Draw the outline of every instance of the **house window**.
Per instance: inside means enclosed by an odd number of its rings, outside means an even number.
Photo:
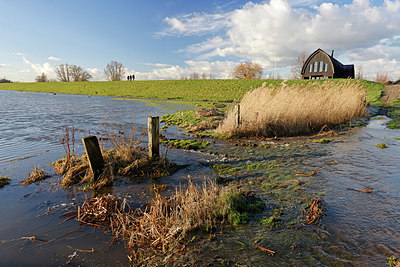
[[[314,72],[317,72],[318,70],[318,62],[314,62]]]
[[[319,66],[319,72],[322,72],[323,70],[323,65],[324,65],[323,61],[320,61]]]
[[[310,67],[309,72],[313,72],[313,64],[310,64]]]
[[[328,64],[324,64],[324,71],[327,72],[328,68]]]

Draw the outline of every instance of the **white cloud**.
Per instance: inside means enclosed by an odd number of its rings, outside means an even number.
[[[56,61],[60,61],[62,59],[55,57],[51,56],[47,58],[49,59],[48,60]]]
[[[172,65],[161,63],[143,63],[143,64],[148,66],[159,67],[163,68],[168,67],[172,67]]]
[[[0,64],[0,68],[2,68],[10,66],[10,64]]]
[[[35,74],[40,75],[38,74],[44,73],[49,77],[55,74],[54,71],[54,67],[52,66],[47,62],[40,64],[30,62],[25,56],[22,56],[24,63],[28,64],[35,73]]]
[[[198,61],[190,60],[185,62],[185,66],[173,66],[162,68],[156,68],[149,72],[140,72],[132,70],[129,70],[129,73],[134,73],[137,80],[158,80],[179,79],[189,77],[191,73],[196,72],[201,76],[204,72],[208,78],[212,75],[212,78],[229,78],[230,73],[232,72],[237,63],[230,61],[217,61],[213,62],[205,61]]]
[[[17,52],[16,55],[20,56],[24,56],[25,54],[26,53]]]
[[[157,34],[163,36],[167,35],[176,36],[200,35],[212,32],[215,32],[225,27],[227,23],[226,18],[226,14],[220,13],[222,14],[193,13],[189,14],[176,17],[166,17],[164,21],[168,24],[169,28]]]
[[[347,53],[351,59],[364,64],[384,54],[383,60],[393,67],[393,59],[398,53],[397,48],[381,42],[385,40],[396,41],[395,36],[400,36],[400,0],[392,1],[386,0],[379,5],[371,5],[368,0],[354,0],[351,4],[342,5],[333,3],[324,3],[317,5],[316,1],[308,0],[272,0],[258,4],[249,2],[242,7],[231,12],[215,14],[198,13],[177,17],[170,17],[165,20],[170,27],[164,31],[165,35],[185,36],[190,35],[201,35],[205,33],[218,34],[202,42],[193,44],[180,50],[195,55],[197,59],[205,59],[235,57],[259,63],[268,71],[276,67],[283,68],[291,65],[296,57],[303,51],[311,52],[319,48],[329,51],[334,49],[339,59],[346,59]],[[353,63],[343,61],[344,64]]]

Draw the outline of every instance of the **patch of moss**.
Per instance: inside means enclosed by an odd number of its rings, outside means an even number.
[[[386,264],[390,267],[398,267],[400,265],[400,261],[394,256],[390,256],[392,257],[387,258],[387,260]]]
[[[392,129],[400,129],[400,109],[391,109],[390,111],[389,109],[388,115],[392,120],[389,121],[387,125],[387,128]]]
[[[380,144],[376,144],[376,147],[383,149],[388,148],[388,146],[387,145],[383,143],[378,143]]]
[[[235,173],[240,170],[239,169],[230,165],[226,164],[214,164],[216,165],[211,165],[210,168],[217,172],[221,174],[230,174]]]
[[[267,164],[269,165],[265,164],[259,163],[261,164],[247,164],[246,168],[248,169],[246,170],[250,170],[265,169],[278,168],[279,166],[280,165]]]
[[[1,188],[10,183],[10,178],[6,176],[0,176],[0,188]]]
[[[377,117],[375,118],[371,120],[387,120],[387,118],[383,117]]]
[[[327,139],[323,138],[321,139],[314,140],[311,142],[315,143],[319,143],[326,144],[331,142],[331,139]]]
[[[282,209],[278,209],[280,208],[273,210],[273,215],[269,217],[265,218],[264,218],[260,221],[261,225],[265,226],[266,227],[273,228],[280,227],[281,225],[281,220],[280,216],[283,214]]]
[[[160,141],[168,146],[167,147],[175,148],[179,149],[196,150],[203,149],[209,146],[210,144],[209,142],[204,140],[186,139],[172,139],[168,140],[165,139]]]
[[[249,192],[248,193],[242,192],[231,193],[227,194],[225,199],[229,204],[231,208],[231,211],[228,217],[229,222],[234,225],[247,223],[249,220],[249,215],[247,214],[252,214],[262,212],[265,208],[265,204],[260,198],[255,196],[253,193]]]

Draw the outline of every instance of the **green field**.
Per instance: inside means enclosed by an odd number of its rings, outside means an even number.
[[[0,84],[0,90],[6,90],[40,92],[92,95],[113,96],[136,98],[171,99],[193,101],[217,101],[226,102],[239,101],[246,92],[261,86],[264,82],[275,87],[279,86],[284,80],[247,80],[227,79],[225,80],[172,80],[150,81],[125,81],[111,82],[107,81],[87,82],[60,82],[38,83],[8,83]],[[367,102],[376,104],[385,86],[384,85],[367,81],[353,80],[354,83],[361,83],[367,92]],[[324,80],[289,80],[285,82],[289,85],[295,83],[300,84],[304,84],[312,82],[324,82]],[[339,82],[342,80],[334,80]]]

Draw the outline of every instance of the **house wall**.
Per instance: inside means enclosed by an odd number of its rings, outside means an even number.
[[[322,78],[333,78],[334,71],[332,63],[327,54],[321,51],[320,51],[311,58],[307,63],[304,74],[302,76],[303,79]],[[320,71],[320,66],[322,60],[323,64],[322,71]],[[310,65],[313,65],[313,70],[311,73],[310,70]],[[317,62],[317,69],[315,72],[315,62]],[[327,69],[325,72],[325,64],[327,64]]]

